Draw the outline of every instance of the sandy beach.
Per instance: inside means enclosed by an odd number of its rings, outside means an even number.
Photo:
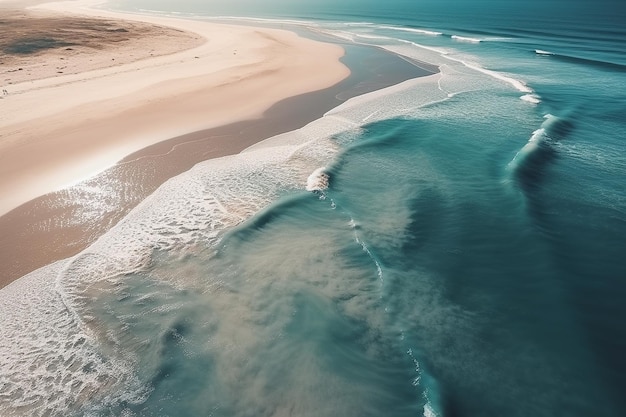
[[[137,61],[93,70],[92,54],[75,55],[73,61],[86,60],[84,72],[81,63],[74,64],[73,73],[42,77],[43,67],[29,70],[30,75],[12,83],[11,60],[8,69],[3,69],[4,94],[0,116],[0,215],[35,197],[93,175],[131,153],[147,146],[175,136],[244,119],[258,117],[274,103],[284,98],[329,86],[347,76],[349,70],[337,60],[343,53],[341,47],[307,40],[285,31],[146,16],[129,16],[87,8],[93,1],[44,4],[33,9],[38,13],[44,10],[56,19],[73,13],[81,18],[129,19],[172,28],[152,41],[150,34],[119,49],[103,43],[96,55],[103,63],[114,62],[134,50],[160,55],[152,58],[139,57]],[[54,60],[59,53],[58,48],[51,48],[37,57],[40,62]],[[124,23],[110,31],[125,30]],[[183,51],[171,53],[176,44]],[[162,37],[169,38],[169,42],[159,42]]]
[[[289,31],[150,16],[123,14],[88,8],[98,1],[50,3],[23,9],[7,8],[16,4],[3,2],[3,14],[18,30],[10,30],[12,39],[3,39],[3,53],[0,68],[3,93],[0,98],[0,221],[3,237],[0,247],[5,268],[0,286],[52,260],[72,255],[101,232],[87,233],[88,238],[75,238],[72,234],[86,235],[81,224],[72,229],[73,220],[56,221],[55,211],[67,212],[74,196],[58,202],[58,194],[75,193],[70,186],[90,178],[102,185],[97,174],[129,155],[168,139],[200,132],[246,120],[258,120],[273,105],[283,99],[332,86],[349,75],[349,70],[338,59],[344,54],[340,46],[305,39]],[[205,153],[196,161],[237,152],[265,136],[246,136],[246,140],[230,135],[228,141],[212,146],[210,155]],[[146,180],[149,192],[169,177],[192,166],[189,160],[177,169]],[[20,236],[41,232],[42,227],[50,236],[45,239],[28,239],[20,244]],[[117,220],[120,214],[111,219],[100,213],[102,223],[109,226]],[[24,54],[14,50],[19,47],[33,49]],[[136,205],[136,198],[128,198],[125,204]],[[65,241],[78,242],[77,246],[58,244]],[[42,195],[51,195],[42,207]],[[95,194],[88,197],[97,200],[103,196]],[[167,154],[172,146],[165,145]]]
[[[541,2],[501,2],[467,1],[157,0],[0,0],[0,417],[196,417],[360,417],[364,416],[425,417],[554,417],[626,417],[626,260],[626,152],[626,89],[620,89],[626,70],[626,12],[608,2]]]

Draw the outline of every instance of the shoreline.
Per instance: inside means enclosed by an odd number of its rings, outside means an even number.
[[[200,161],[237,153],[267,138],[296,129],[316,119],[348,98],[393,85],[406,80],[429,74],[394,55],[371,47],[349,46],[347,55],[342,58],[348,67],[362,63],[364,58],[386,62],[396,60],[395,66],[405,65],[403,76],[396,73],[391,77],[360,70],[332,86],[282,99],[257,116],[206,129],[202,129],[152,144],[128,155],[97,175],[71,187],[43,195],[22,205],[0,217],[0,236],[10,236],[14,238],[0,240],[1,261],[6,266],[0,279],[0,288],[38,268],[79,253],[115,224],[166,180],[187,170]],[[24,253],[30,256],[24,260]]]
[[[0,215],[47,192],[62,188],[110,167],[128,154],[168,138],[259,116],[274,103],[284,98],[330,86],[348,76],[349,70],[338,61],[344,52],[339,46],[312,41],[283,30],[229,25],[190,20],[127,14],[83,8],[99,2],[88,0],[78,2],[50,3],[36,7],[67,16],[129,20],[168,27],[185,32],[193,32],[207,41],[195,47],[118,66],[12,84],[8,95],[3,99],[0,120]],[[115,49],[110,56],[115,57]]]

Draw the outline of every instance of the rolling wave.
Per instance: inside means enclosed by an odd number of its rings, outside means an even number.
[[[397,42],[412,45],[424,51],[429,51],[434,52],[440,56],[436,58],[434,56],[434,62],[441,62],[441,58],[457,62],[466,67],[482,73],[491,77],[509,84],[519,91],[525,94],[519,98],[533,104],[539,104],[541,100],[534,90],[523,81],[503,73],[485,68],[477,63],[467,61],[465,58],[456,57],[452,51],[439,47],[429,46],[406,39],[400,37],[396,38],[367,34],[363,35],[356,32],[326,30],[324,32],[337,37],[354,42],[356,38],[386,41],[390,44]],[[460,38],[476,43],[483,41],[477,38]],[[385,45],[384,48],[394,52],[394,50]],[[432,69],[433,65],[428,69],[434,72]],[[451,39],[455,36],[459,37],[452,34]]]
[[[554,55],[555,54],[551,52],[538,49],[536,49],[535,52],[537,55],[541,55],[548,56]]]
[[[567,137],[574,127],[574,123],[566,118],[558,117],[548,114],[545,119],[540,128],[534,131],[529,140],[508,165],[508,169],[512,174],[518,184],[524,191],[529,191],[537,187],[543,179],[547,167],[557,156],[554,143]]]
[[[438,36],[443,35],[443,32],[436,31],[424,29],[420,29],[407,27],[396,26],[386,25],[379,25],[378,28],[381,29],[395,30],[398,31],[414,33],[422,35],[434,36]]]
[[[482,42],[482,39],[474,38],[465,36],[455,35],[450,35],[451,39],[461,42],[472,43],[478,43]]]
[[[580,57],[571,55],[561,54],[539,49],[535,49],[534,52],[537,56],[558,60],[562,62],[570,63],[592,67],[597,69],[612,70],[622,72],[626,72],[626,65],[621,64],[608,61],[604,61]]]
[[[266,404],[268,409],[294,413],[294,406],[302,406],[302,399],[310,410],[326,401],[334,407],[356,405],[344,399],[368,399],[357,390],[359,383],[365,384],[362,392],[390,395],[389,403],[397,403],[391,382],[401,380],[402,388],[414,377],[413,385],[419,389],[406,388],[408,398],[412,399],[422,393],[424,417],[463,414],[462,405],[449,403],[448,375],[441,375],[448,365],[454,374],[470,375],[471,366],[459,366],[451,360],[430,375],[429,360],[448,347],[449,334],[457,338],[463,335],[451,326],[446,332],[444,349],[419,352],[418,347],[426,342],[408,332],[396,344],[393,331],[373,335],[386,342],[366,344],[368,348],[381,348],[380,367],[365,368],[361,374],[357,365],[368,364],[367,358],[358,358],[362,347],[353,341],[352,335],[368,329],[360,321],[343,318],[324,297],[307,292],[299,284],[291,288],[284,284],[311,270],[311,282],[325,291],[337,291],[336,297],[362,315],[356,318],[370,317],[361,311],[377,311],[372,306],[380,308],[378,294],[363,302],[365,291],[353,291],[365,282],[377,288],[382,285],[383,272],[385,273],[384,285],[395,285],[391,262],[382,254],[381,243],[386,235],[381,232],[400,230],[397,225],[403,223],[402,205],[387,196],[398,198],[393,190],[399,188],[399,179],[404,175],[396,158],[388,175],[380,175],[382,164],[375,165],[373,155],[398,145],[397,136],[411,137],[411,142],[421,142],[420,152],[403,152],[414,159],[407,170],[416,174],[410,182],[411,192],[438,178],[443,189],[449,182],[445,180],[446,169],[454,173],[462,171],[461,163],[477,156],[454,152],[459,157],[453,168],[445,168],[450,155],[429,154],[425,152],[430,147],[436,149],[441,141],[427,140],[426,129],[397,133],[392,122],[380,129],[388,135],[362,139],[351,150],[367,150],[370,147],[362,172],[370,172],[382,178],[363,185],[364,192],[346,186],[334,154],[342,143],[339,132],[362,129],[364,123],[409,114],[412,118],[433,119],[432,129],[450,132],[448,125],[458,123],[459,140],[449,142],[458,145],[460,150],[470,149],[464,146],[469,121],[477,127],[476,116],[482,114],[480,106],[470,102],[467,107],[449,107],[438,104],[447,101],[457,106],[461,106],[463,98],[448,100],[461,92],[470,91],[473,93],[487,85],[488,100],[481,103],[511,99],[509,92],[498,96],[504,88],[491,88],[503,82],[523,93],[520,99],[537,105],[541,98],[518,77],[482,67],[439,45],[452,45],[451,41],[477,43],[501,40],[496,38],[463,37],[458,35],[443,35],[443,32],[393,26],[376,26],[377,29],[386,29],[379,37],[377,32],[357,31],[374,25],[366,22],[347,24],[356,28],[353,33],[343,29],[332,34],[356,43],[355,39],[369,39],[392,45],[388,50],[408,51],[415,60],[425,54],[436,55],[432,62],[444,67],[430,84],[414,80],[386,89],[386,92],[373,92],[347,102],[296,134],[288,133],[296,139],[286,145],[271,142],[275,148],[261,146],[230,159],[201,164],[162,188],[90,250],[67,263],[49,267],[49,272],[59,273],[62,280],[57,291],[46,291],[51,284],[42,273],[31,293],[24,293],[40,303],[34,307],[18,298],[6,305],[12,310],[0,316],[0,353],[10,352],[11,360],[19,365],[8,370],[9,362],[0,363],[0,409],[15,409],[15,404],[25,404],[25,411],[40,403],[41,415],[66,415],[68,406],[75,408],[91,399],[83,395],[97,385],[96,378],[106,378],[110,392],[124,392],[125,398],[108,398],[109,392],[102,388],[96,399],[106,406],[122,402],[124,404],[143,404],[146,387],[132,373],[137,364],[115,355],[101,355],[101,338],[84,337],[84,319],[94,320],[91,313],[98,312],[92,307],[85,309],[82,300],[93,295],[107,280],[118,286],[137,270],[152,279],[172,279],[168,272],[159,277],[151,259],[172,248],[193,248],[185,255],[193,261],[200,257],[194,251],[199,241],[203,247],[215,243],[215,258],[206,257],[202,262],[217,259],[217,269],[207,267],[202,271],[202,280],[215,275],[221,280],[224,278],[216,273],[221,268],[248,282],[248,276],[240,271],[257,272],[263,264],[271,271],[247,287],[215,282],[216,297],[198,300],[199,306],[213,302],[214,311],[206,311],[207,327],[221,327],[210,321],[222,315],[222,324],[236,318],[232,327],[221,325],[222,334],[215,330],[208,342],[218,340],[236,343],[223,344],[225,353],[218,352],[215,362],[197,360],[184,363],[187,368],[177,369],[176,358],[184,358],[188,353],[180,340],[189,339],[190,325],[197,316],[174,316],[157,339],[155,366],[147,385],[159,390],[154,398],[169,398],[171,386],[164,383],[171,373],[184,374],[180,387],[191,387],[195,381],[207,381],[211,366],[232,372],[232,380],[221,381],[235,397],[231,402],[217,395],[215,396],[226,404]],[[547,116],[507,166],[507,174],[528,199],[539,200],[532,192],[543,183],[548,170],[559,155],[558,141],[568,138],[575,125],[571,116]],[[395,255],[399,249],[405,251],[402,259],[392,264],[404,278],[417,267],[416,256],[445,223],[443,198],[434,192],[422,192],[409,219],[416,222],[405,236],[400,233],[388,233],[393,236],[390,247]],[[431,281],[442,282],[441,276],[430,278],[424,269],[414,276],[421,281],[419,291],[409,291],[410,280],[396,279],[398,300],[387,304],[391,310],[404,303],[412,308],[416,303],[416,294],[424,294],[423,310],[405,310],[416,315],[396,318],[400,324],[391,319],[400,328],[410,328],[422,314],[424,327],[439,331],[447,318],[455,315],[441,303],[441,316],[436,314],[439,298],[432,287],[422,285]],[[303,205],[315,205],[325,198],[319,213],[338,213],[333,198],[342,203],[336,196],[343,180],[345,189],[350,188],[355,196],[363,198],[359,205],[375,212],[385,201],[390,201],[390,216],[372,215],[376,221],[364,221],[362,216],[342,216],[325,231],[310,210],[299,210]],[[278,374],[277,369],[290,371],[286,368],[292,363],[305,364],[293,376],[298,378],[300,388],[302,380],[310,383],[302,391],[289,392],[291,379],[266,379],[274,383],[277,380],[285,386],[266,383],[271,389],[264,392],[264,374]],[[341,229],[347,217],[356,244],[349,244],[341,250],[351,256],[344,258],[351,262],[338,262],[341,259],[327,237],[338,230],[342,238],[347,230]],[[329,361],[331,371],[341,367],[352,380],[345,385],[341,379],[326,378],[334,372],[321,373],[319,363],[313,362],[319,352],[336,349],[324,359],[339,357],[342,360]],[[530,122],[536,125],[536,111],[540,110],[516,102],[501,119],[506,121],[498,128],[515,130],[517,117],[526,117],[513,112],[521,107],[533,114]],[[586,59],[567,57],[540,48],[533,52],[547,64],[552,59],[591,65]],[[21,393],[15,383],[11,398],[4,403],[8,387],[14,382],[6,382],[10,376],[25,381],[23,387],[44,381],[47,385],[30,392],[25,388]],[[413,33],[426,39],[435,46],[424,46],[407,40],[383,36],[395,32]],[[244,254],[236,245],[247,244],[261,255],[246,260],[243,257],[233,257],[231,263],[223,253]],[[454,247],[436,247],[438,256],[447,249],[454,263],[464,261]],[[270,316],[282,308],[289,308],[288,326]],[[275,302],[293,296],[290,292],[272,292],[284,287],[296,293],[294,304],[285,307]],[[252,237],[278,230],[281,226],[291,234],[272,234],[266,239],[253,242]],[[386,356],[402,356],[405,351],[412,362],[407,364],[386,359]],[[506,389],[493,393],[488,384],[478,387],[485,395],[507,394]],[[354,272],[353,288],[349,278],[349,266],[358,265],[364,274]],[[256,330],[270,341],[267,346],[251,338]],[[316,392],[308,388],[323,386],[337,391],[325,397],[326,392]],[[369,282],[362,277],[372,277],[372,265],[375,267],[378,281]],[[120,277],[99,276],[107,267]],[[484,111],[486,124],[495,126],[490,112]],[[75,377],[77,386],[66,384],[66,374]],[[105,255],[119,255],[121,258],[132,258],[126,263]],[[331,335],[340,341],[325,339],[329,333],[327,326],[333,325]],[[391,364],[397,367],[397,374],[384,372]],[[74,280],[84,280],[91,292],[85,290]],[[477,172],[482,173],[482,160],[476,159]],[[265,256],[278,247],[275,260]],[[240,327],[242,317],[249,321],[250,327]],[[280,238],[302,237],[283,244]],[[181,296],[186,301],[194,291],[185,291]],[[293,338],[298,343],[285,344],[285,336]],[[520,51],[528,61],[528,45]],[[136,292],[128,303],[136,307]],[[274,320],[273,331],[265,334],[271,321]],[[470,360],[475,359],[467,346],[464,347]],[[310,263],[302,254],[315,254]],[[390,186],[372,189],[389,180]],[[499,208],[494,213],[502,212],[500,200],[494,200]],[[77,316],[70,313],[80,311],[90,313]],[[204,374],[194,381],[194,371]],[[466,49],[489,49],[485,47],[468,46]],[[262,263],[270,260],[276,263],[270,267]],[[7,300],[17,296],[5,291]],[[344,203],[342,215],[350,214]],[[285,253],[292,249],[298,256],[291,256]],[[269,393],[276,396],[269,399],[261,397]],[[202,269],[192,262],[185,266]],[[57,395],[46,404],[46,396]],[[500,132],[483,136],[496,138]],[[296,361],[284,361],[286,354]],[[490,357],[489,363],[503,363]],[[277,245],[266,252],[267,244]],[[319,253],[328,250],[328,256],[319,256]],[[285,276],[275,279],[278,270]],[[173,405],[169,415],[177,415]],[[454,49],[463,49],[461,44],[454,45]],[[22,336],[35,335],[30,341]],[[180,265],[176,263],[169,269],[177,269]],[[336,410],[335,415],[349,415]],[[320,244],[311,245],[314,237]],[[403,262],[415,262],[415,265],[404,265]],[[289,190],[287,198],[280,192]],[[219,386],[211,382],[210,390]],[[484,181],[473,192],[483,188]],[[282,362],[284,369],[274,366]],[[582,122],[575,122],[582,131]],[[176,303],[162,304],[168,308]],[[483,144],[471,148],[486,148]],[[469,255],[464,260],[474,262]],[[501,375],[492,381],[502,381]],[[242,381],[241,374],[250,378]],[[405,240],[398,242],[394,239],[401,237]],[[89,274],[99,275],[93,280]],[[334,134],[332,139],[321,139]],[[170,275],[182,274],[177,270]],[[241,355],[230,352],[240,350]],[[270,358],[278,363],[266,362]],[[231,339],[230,328],[235,336]],[[198,334],[207,329],[200,328]]]
[[[329,185],[330,180],[330,176],[326,171],[326,167],[322,167],[317,169],[308,177],[307,181],[306,190],[309,191],[322,191],[327,189]]]

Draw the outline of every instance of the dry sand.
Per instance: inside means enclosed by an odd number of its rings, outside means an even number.
[[[288,97],[324,88],[338,82],[350,73],[339,60],[344,51],[339,46],[311,41],[288,31],[150,16],[122,14],[87,8],[97,2],[80,0],[71,2],[51,3],[33,8],[36,18],[20,18],[19,24],[39,30],[44,27],[38,19],[75,19],[72,36],[80,45],[69,46],[63,38],[34,54],[30,66],[4,52],[0,64],[3,87],[9,93],[0,100],[0,216],[36,197],[84,179],[110,166],[132,152],[172,137],[241,120],[257,118],[274,103]],[[52,33],[58,25],[49,24],[49,36],[39,31],[36,39],[57,39],[58,34]],[[49,66],[61,67],[58,61],[68,61],[68,66],[51,74]],[[91,45],[85,39],[96,33]],[[113,38],[122,38],[119,49]],[[11,30],[11,36],[18,38],[20,34]],[[100,46],[93,54],[94,45]]]
[[[164,55],[201,45],[205,40],[200,35],[171,28],[138,22],[99,18],[85,18],[69,17],[41,10],[32,10],[4,8],[0,2],[0,18],[2,35],[0,39],[0,83],[11,91],[11,85],[41,79],[53,77],[126,64],[159,55]]]

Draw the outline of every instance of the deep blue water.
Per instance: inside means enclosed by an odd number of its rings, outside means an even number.
[[[344,42],[376,46],[439,66],[441,74],[428,84],[410,84],[343,106],[285,140],[290,149],[265,147],[224,161],[213,161],[178,178],[84,255],[35,275],[32,280],[59,275],[55,289],[64,303],[57,321],[70,340],[66,355],[43,349],[65,368],[79,388],[69,389],[41,370],[52,396],[30,407],[42,415],[47,406],[54,415],[193,416],[577,416],[626,416],[626,160],[626,15],[621,2],[361,1],[204,2],[151,0],[114,3],[117,8],[181,13],[196,16],[242,16],[298,20]],[[0,393],[13,411],[21,393],[4,380]],[[324,166],[308,183],[327,180],[329,184],[305,189],[309,173]]]

